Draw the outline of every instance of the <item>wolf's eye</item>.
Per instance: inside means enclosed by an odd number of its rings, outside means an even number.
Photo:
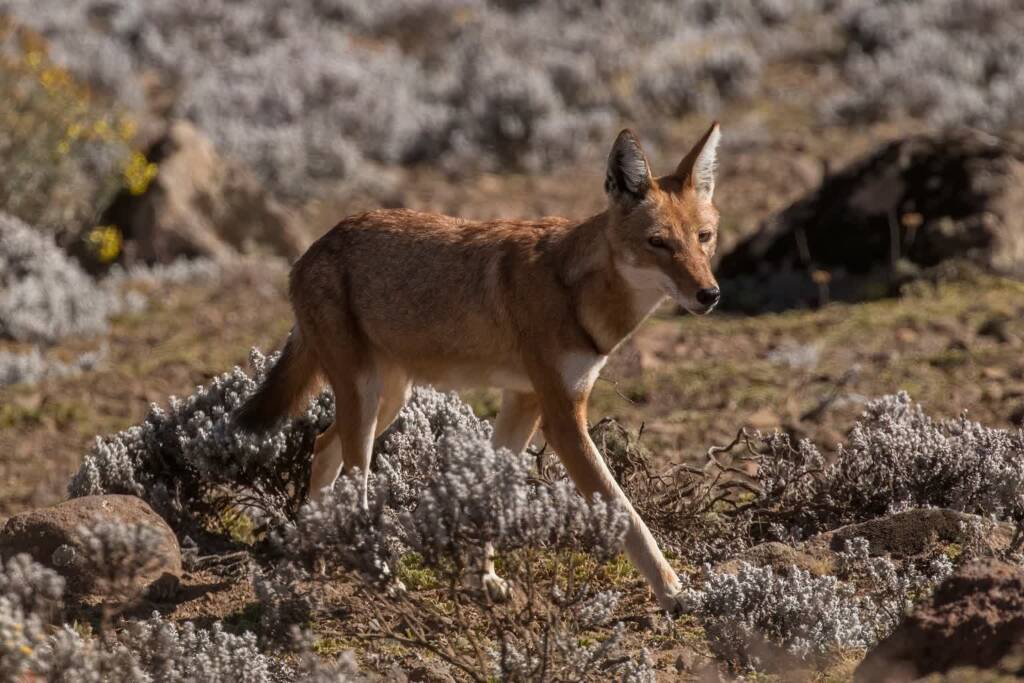
[[[653,235],[648,238],[648,244],[652,247],[658,249],[667,249],[668,245],[663,238],[657,235]]]
[[[713,234],[711,230],[703,230],[698,233],[698,238],[701,243],[705,243],[709,242],[712,238]]]

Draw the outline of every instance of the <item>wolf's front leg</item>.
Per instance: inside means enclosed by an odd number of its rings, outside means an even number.
[[[542,408],[545,436],[554,449],[581,493],[589,499],[598,494],[605,500],[620,504],[628,511],[631,523],[625,538],[625,551],[630,560],[647,581],[661,608],[674,613],[679,610],[678,596],[682,587],[677,575],[664,556],[648,528],[617,483],[589,435],[586,420],[586,396],[563,389],[559,382],[550,382],[541,393]]]

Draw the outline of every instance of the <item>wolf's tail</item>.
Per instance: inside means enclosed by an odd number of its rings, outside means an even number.
[[[307,398],[319,374],[319,364],[314,352],[303,339],[297,325],[291,332],[280,356],[259,387],[237,410],[234,417],[235,424],[243,430],[256,433],[266,431],[291,412],[301,400]]]

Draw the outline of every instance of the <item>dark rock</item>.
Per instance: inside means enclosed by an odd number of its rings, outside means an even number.
[[[119,521],[129,524],[146,524],[158,532],[160,543],[155,552],[159,557],[150,570],[138,576],[138,591],[148,590],[153,599],[165,599],[174,592],[182,572],[181,555],[176,537],[166,522],[140,498],[126,495],[103,495],[75,498],[51,507],[33,510],[10,517],[0,531],[0,557],[9,557],[19,553],[27,553],[36,561],[59,572],[66,580],[68,594],[88,597],[97,590],[99,580],[81,559],[85,547],[79,532],[80,525],[87,527],[98,521]]]
[[[932,673],[941,673],[957,667],[995,668],[1024,641],[1024,570],[1017,566],[996,560],[984,560],[964,566],[937,588],[931,601],[904,619],[896,631],[870,651],[855,672],[855,681],[867,683],[899,683],[913,680]]]
[[[723,256],[716,271],[723,282],[723,306],[744,310],[769,310],[818,305],[835,299],[856,300],[887,295],[921,270],[957,258],[1003,274],[1024,272],[1024,150],[1011,143],[973,130],[945,134],[913,136],[886,144],[865,158],[826,178],[818,190],[781,211]]]

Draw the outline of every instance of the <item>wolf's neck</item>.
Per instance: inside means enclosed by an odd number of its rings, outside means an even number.
[[[663,292],[641,274],[620,263],[612,251],[607,235],[607,215],[602,213],[584,221],[572,228],[565,238],[565,274],[567,284],[575,290],[576,310],[577,319],[603,355],[609,353],[630,335],[664,298]]]

